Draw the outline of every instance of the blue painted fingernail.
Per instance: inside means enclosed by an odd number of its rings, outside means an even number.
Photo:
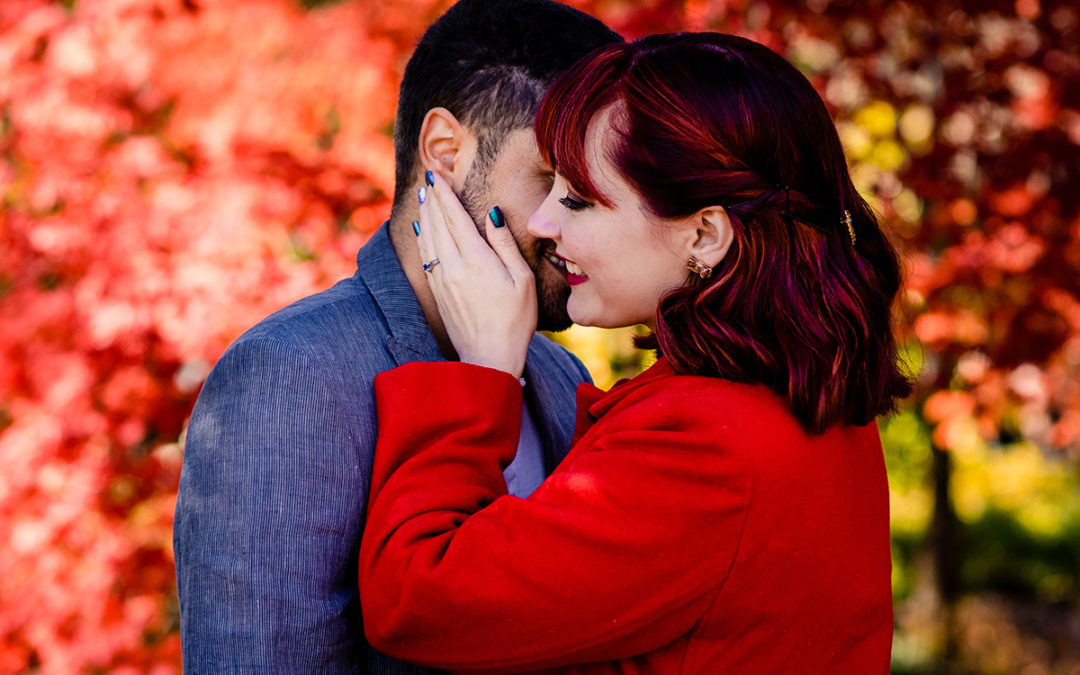
[[[428,170],[425,173],[425,181],[428,186],[434,186],[434,177],[432,171]]]
[[[501,209],[497,206],[495,206],[490,209],[488,214],[492,221],[493,225],[497,228],[504,227],[505,223]]]
[[[424,204],[426,200],[426,187],[420,187],[418,191],[418,195],[419,203]]]
[[[418,236],[420,235],[420,226],[418,222],[418,221],[413,220],[415,221],[412,221],[412,227],[417,237]]]

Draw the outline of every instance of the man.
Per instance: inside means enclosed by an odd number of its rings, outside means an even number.
[[[424,671],[373,652],[363,638],[357,582],[357,556],[376,434],[372,381],[377,373],[412,360],[456,359],[419,261],[412,224],[418,213],[416,196],[426,170],[437,171],[448,180],[479,224],[490,205],[498,204],[523,253],[537,275],[541,329],[567,328],[565,271],[547,243],[535,240],[525,230],[527,218],[549,189],[552,176],[539,157],[530,125],[541,96],[557,75],[593,48],[621,38],[595,19],[550,0],[462,0],[426,31],[407,67],[401,87],[395,135],[396,187],[391,217],[359,252],[356,275],[267,317],[230,347],[207,379],[194,410],[187,437],[174,529],[185,672],[325,672],[418,673]],[[577,360],[539,334],[531,342],[525,373],[525,405],[518,456],[505,472],[511,495],[527,496],[565,454],[572,431],[575,388],[588,374]]]

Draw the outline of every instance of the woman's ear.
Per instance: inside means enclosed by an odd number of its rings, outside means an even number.
[[[695,257],[709,267],[714,268],[723,260],[734,239],[734,234],[729,217],[725,209],[719,206],[714,206],[700,210],[692,218],[693,231],[689,254]]]
[[[458,192],[462,189],[475,157],[477,148],[477,140],[474,134],[446,108],[436,106],[426,113],[420,129],[418,151],[419,163],[417,181],[423,180],[422,171],[429,170],[439,173],[451,186],[454,191]]]

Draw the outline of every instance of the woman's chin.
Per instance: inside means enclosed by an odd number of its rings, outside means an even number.
[[[568,316],[573,323],[580,326],[613,329],[636,325],[646,319],[635,316],[631,318],[628,313],[615,311],[611,306],[606,306],[601,302],[580,302],[581,298],[576,299],[572,291],[566,306]]]
[[[580,316],[568,308],[568,313],[572,322],[576,325],[586,327],[591,327],[609,329],[620,328],[632,325],[624,322],[612,321],[610,318],[606,319],[601,316],[590,315],[583,313]]]
[[[573,311],[572,306],[568,305],[567,312],[570,319],[575,325],[586,327],[603,327],[596,322],[596,318],[586,313]]]

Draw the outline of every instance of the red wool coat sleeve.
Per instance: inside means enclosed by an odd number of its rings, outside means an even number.
[[[415,663],[458,670],[522,671],[576,663],[622,659],[657,650],[691,631],[715,599],[738,549],[752,488],[748,460],[733,430],[721,431],[715,411],[697,409],[685,396],[649,396],[622,415],[617,409],[605,414],[602,434],[587,430],[555,473],[526,500],[508,496],[501,471],[514,457],[519,431],[522,388],[506,373],[458,363],[413,363],[379,375],[375,381],[379,431],[367,521],[360,554],[360,584],[366,634],[376,649]],[[609,667],[598,664],[588,672],[603,672]]]

